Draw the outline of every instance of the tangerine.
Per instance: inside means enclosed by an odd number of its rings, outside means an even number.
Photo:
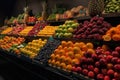
[[[66,70],[71,71],[72,69],[72,64],[71,66],[70,64],[66,66]]]
[[[67,43],[66,41],[62,41],[61,43],[62,47],[66,47]]]
[[[73,47],[73,42],[72,41],[68,41],[67,43],[67,47]]]
[[[78,47],[74,47],[73,50],[75,54],[78,53],[82,52],[80,51],[82,50]]]
[[[90,49],[88,48],[93,49],[94,48],[93,44],[89,42],[90,43],[86,43],[87,48]]]
[[[95,54],[95,50],[92,49],[88,49],[87,51],[88,53]]]
[[[61,63],[60,66],[60,68],[65,69],[66,69],[66,64],[65,63]]]

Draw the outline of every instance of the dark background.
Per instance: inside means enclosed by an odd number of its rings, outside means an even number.
[[[0,26],[2,26],[5,18],[7,17],[10,18],[12,16],[16,16],[21,13],[23,13],[23,8],[27,5],[25,4],[26,2],[25,1],[27,0],[2,0],[2,2],[0,4]],[[49,11],[51,11],[51,10],[54,6],[56,4],[62,4],[62,6],[64,6],[68,9],[70,9],[76,6],[80,5],[87,6],[89,0],[48,0]],[[29,0],[29,6],[33,11],[34,14],[41,13],[42,11],[42,7],[41,3],[42,5],[42,0]]]

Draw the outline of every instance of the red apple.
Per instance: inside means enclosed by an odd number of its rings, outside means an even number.
[[[74,66],[73,65],[72,70],[73,72],[77,72],[77,68]]]
[[[116,64],[115,66],[114,64],[114,69],[118,72],[120,72],[120,64]]]
[[[110,68],[107,72],[107,73],[109,76],[113,76],[114,75],[114,71],[111,69]]]
[[[107,69],[101,69],[101,73],[105,75],[107,74]]]
[[[102,74],[98,74],[97,76],[97,80],[103,80],[104,79],[104,75]]]
[[[87,58],[86,57],[82,57],[80,61],[81,61],[81,63],[85,64],[87,62]]]
[[[88,70],[87,69],[83,69],[82,74],[83,72],[83,75],[87,76],[88,74]]]
[[[95,61],[91,58],[87,58],[87,64],[93,64],[94,62]]]
[[[110,55],[112,53],[109,51],[105,51],[104,54],[106,55]]]
[[[92,54],[92,58],[95,60],[99,59],[98,58],[97,54]]]
[[[118,58],[117,63],[120,64],[120,59],[119,60]]]
[[[120,46],[119,46],[115,48],[115,52],[116,51],[120,53]]]
[[[113,57],[114,56],[108,55],[106,57],[107,62],[111,62],[111,60]]]
[[[100,63],[97,61],[96,63],[95,61],[95,66],[98,67],[100,67]]]
[[[113,57],[111,60],[112,63],[115,64],[117,63],[118,59],[118,57]]]
[[[110,80],[110,77],[109,76],[105,76],[104,79],[105,80]]]
[[[88,65],[87,64],[83,64],[82,67],[82,68],[87,69]]]
[[[93,71],[94,69],[93,65],[88,65],[88,69],[89,71]]]
[[[78,67],[76,68],[78,73],[81,73],[82,72],[82,68],[80,67]]]
[[[119,53],[117,51],[113,51],[112,54],[113,57],[119,57]]]
[[[89,71],[88,73],[88,77],[93,78],[94,78],[94,74],[95,75],[93,71]]]
[[[98,68],[94,68],[94,73],[97,74],[99,73],[99,69]]]
[[[115,72],[114,74],[114,78],[119,78],[120,77],[118,73],[119,72]]]

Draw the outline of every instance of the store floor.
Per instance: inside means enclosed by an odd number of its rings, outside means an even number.
[[[13,64],[9,62],[6,62],[5,60],[0,57],[0,80],[46,80],[44,79],[41,77],[41,78],[34,75],[27,71],[20,68]]]

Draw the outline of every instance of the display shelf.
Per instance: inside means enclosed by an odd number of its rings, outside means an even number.
[[[54,80],[52,79],[62,80],[60,79],[67,80],[73,80],[72,77],[62,74],[55,69],[51,67],[42,65],[39,63],[33,60],[27,60],[24,55],[24,58],[23,56],[21,57],[16,56],[11,53],[9,53],[3,50],[0,50],[1,54],[0,55],[2,55],[4,58],[9,59],[7,60],[13,63],[26,70],[27,70],[33,74],[37,76],[39,76],[43,75],[45,77],[49,77],[50,79],[49,80]],[[42,79],[44,80],[48,80],[48,79]]]
[[[78,22],[82,22],[86,20],[90,20],[91,17],[89,16],[80,16],[82,17],[77,17],[69,19],[64,19],[56,21],[52,20],[50,21],[46,21],[50,24],[52,25],[56,25],[65,24],[63,23],[67,20],[78,20]],[[114,20],[114,18],[119,18],[120,21],[120,13],[108,13],[100,15],[105,18],[108,22],[109,20],[108,18],[112,18],[110,20],[112,19]],[[113,23],[113,25],[114,25],[114,24]]]

